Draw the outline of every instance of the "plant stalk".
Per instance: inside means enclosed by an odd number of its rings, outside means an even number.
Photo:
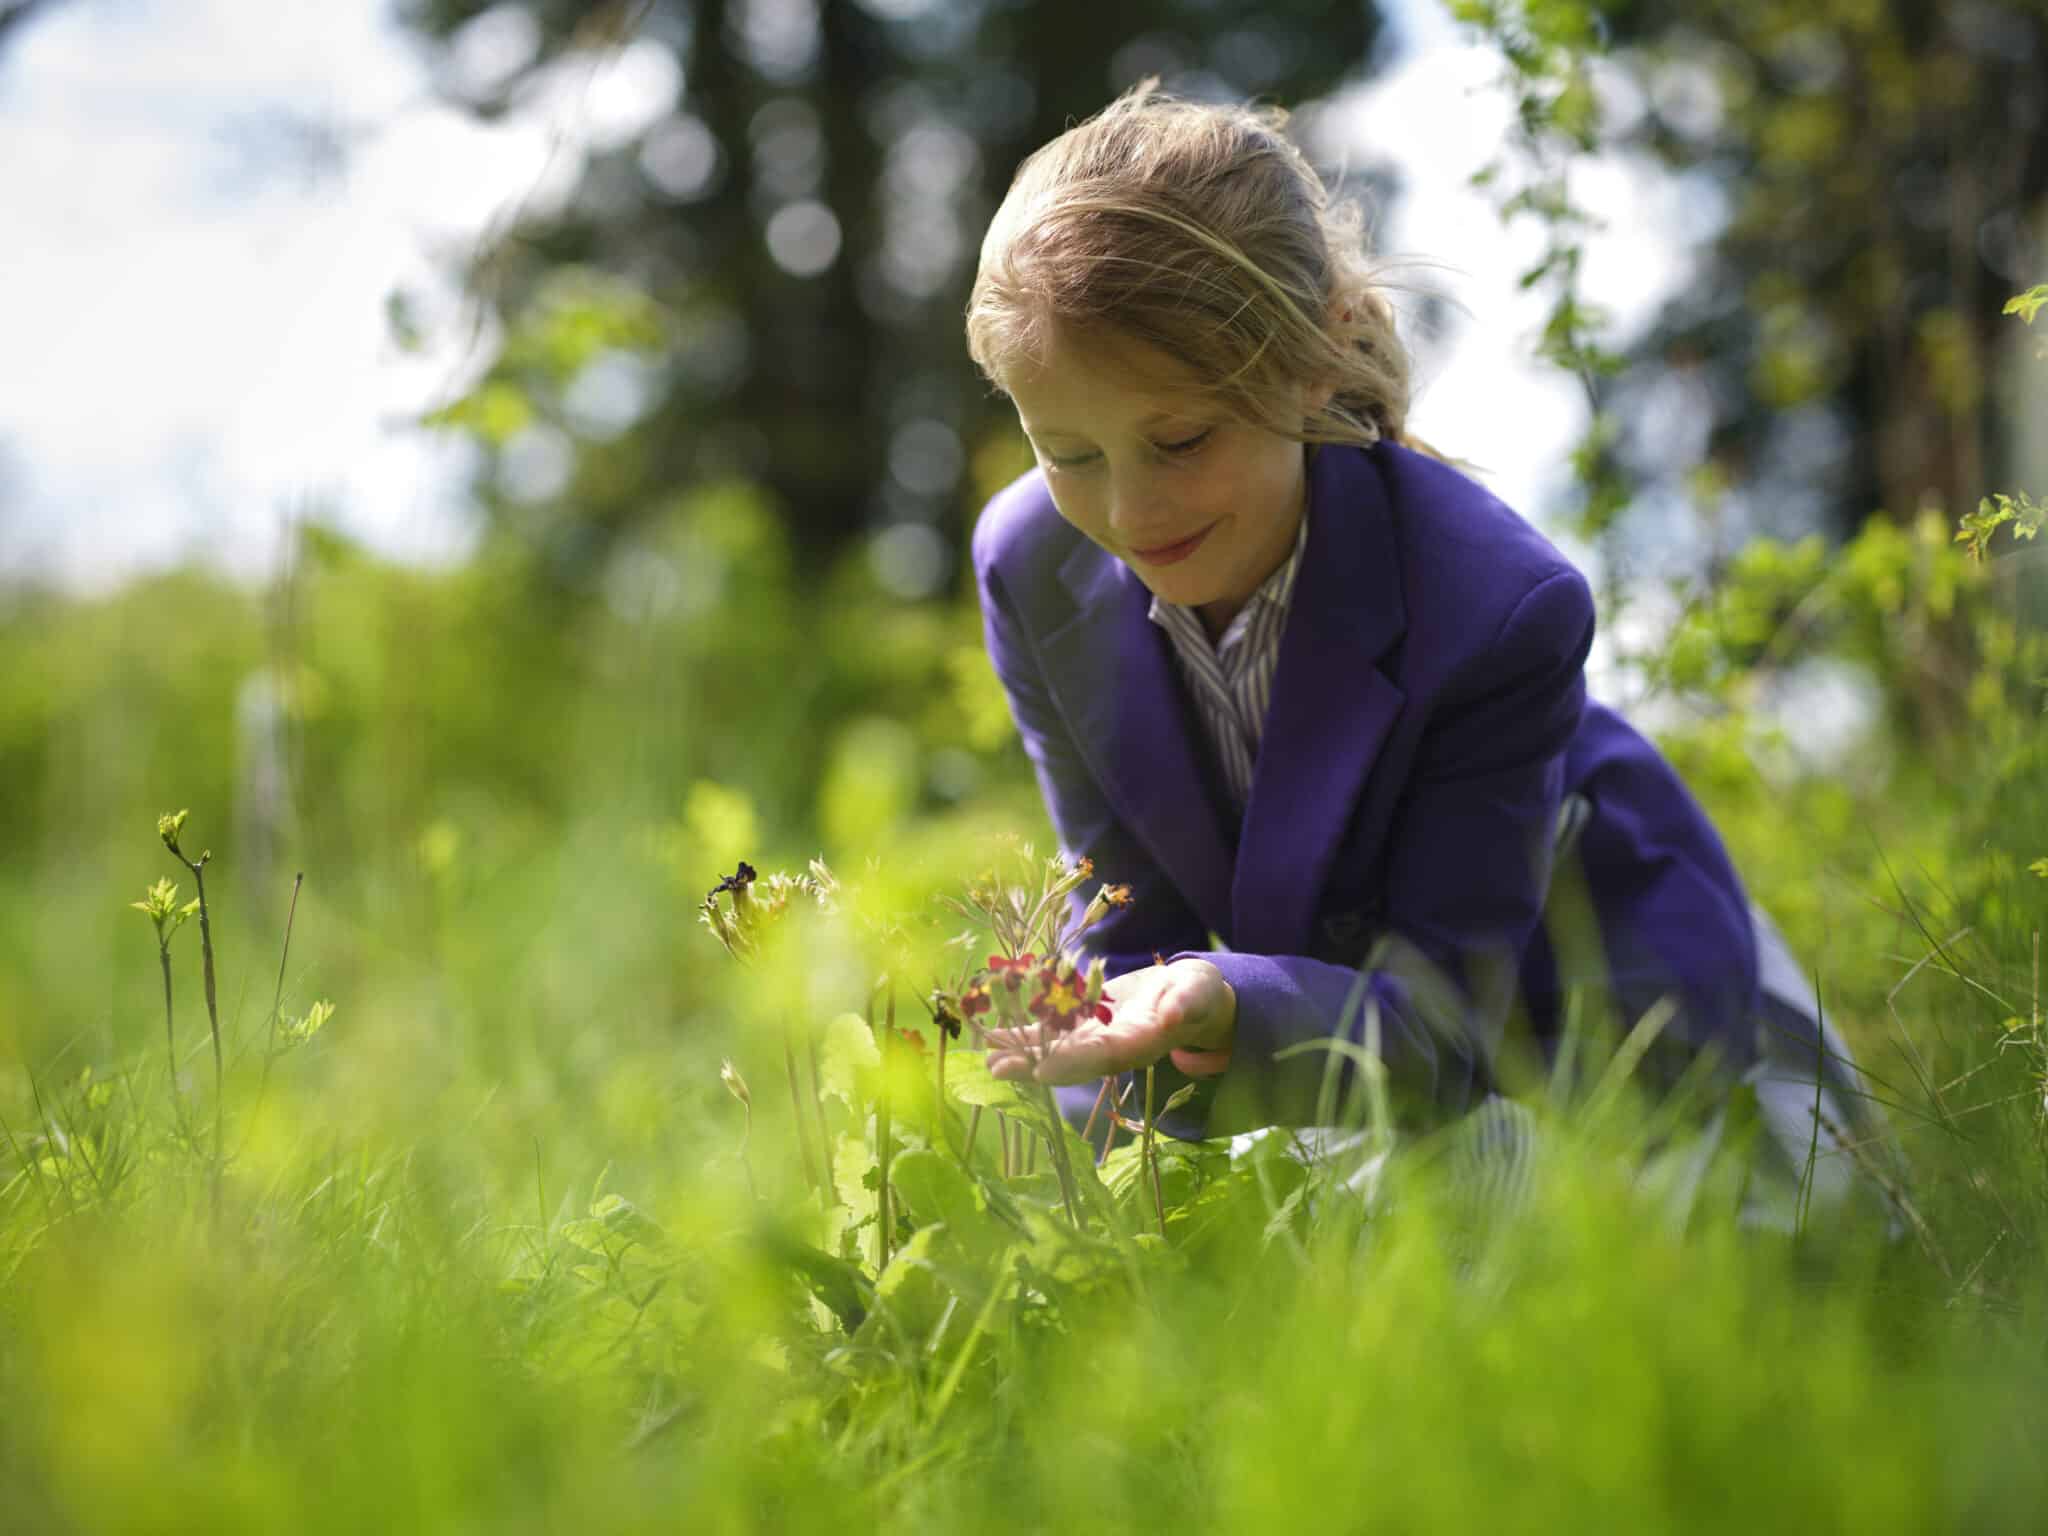
[[[269,1033],[252,1118],[263,1102],[275,1052],[275,1038],[280,1015],[282,991],[287,969],[290,944],[295,923],[296,906],[304,878],[302,871],[295,875],[284,935],[280,964],[269,1023]]]
[[[807,1185],[814,1191],[822,1190],[812,1150],[793,1044],[790,1038],[794,1026],[786,1024],[783,1041],[787,1081],[791,1097],[801,1158]]]
[[[807,1028],[804,1032],[808,1064],[811,1106],[815,1118],[823,1185],[828,1206],[838,1204],[834,1156],[831,1136],[823,1104],[822,1081],[818,1043],[814,1031]]]
[[[1083,1229],[1078,1210],[1074,1175],[1064,1137],[1065,1123],[1051,1086],[1040,1084],[1041,1099],[1049,1117],[1049,1143],[1053,1164],[1058,1177],[1070,1222],[1077,1232]]]
[[[186,862],[194,877],[198,902],[203,965],[204,994],[207,1007],[216,1075],[213,1193],[214,1204],[217,1210],[224,1159],[224,1059],[218,1016],[215,959],[211,935],[210,909],[204,888],[203,868],[211,854],[203,853],[197,861],[186,860],[180,855],[181,862]]]
[[[881,1034],[880,1053],[882,1066],[881,1083],[876,1112],[877,1132],[879,1273],[888,1267],[893,1247],[893,1207],[890,1176],[892,1129],[890,1064],[894,1046],[895,986],[893,977],[888,979],[888,990],[885,1008],[885,1027]]]
[[[971,1111],[962,1154],[963,1165],[971,1171],[973,1154],[983,1114],[983,1105],[974,1105]]]
[[[1155,1207],[1162,1239],[1167,1231],[1155,1141],[1155,1066],[1147,1066],[1145,1076],[1145,1108],[1143,1142],[1143,1161],[1149,1172],[1150,1181],[1155,1200]]]

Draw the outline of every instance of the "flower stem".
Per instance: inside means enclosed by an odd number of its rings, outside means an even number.
[[[1155,1066],[1147,1066],[1145,1074],[1145,1107],[1143,1141],[1143,1160],[1149,1174],[1161,1236],[1165,1236],[1166,1222],[1155,1140],[1154,1116],[1155,1110]]]
[[[303,872],[299,872],[295,877],[284,934],[280,965],[269,1024],[269,1034],[259,1084],[255,1098],[255,1108],[260,1110],[275,1054],[275,1038],[280,1015],[282,990],[285,979],[291,939],[295,921],[296,905],[304,879]]]
[[[1104,1106],[1114,1081],[1112,1077],[1105,1076],[1081,1136],[1085,1140],[1091,1137],[1094,1125]]]
[[[828,1206],[837,1204],[837,1191],[832,1141],[823,1104],[821,1071],[816,1033],[807,1029],[805,1035],[809,1068],[810,1100],[816,1123],[824,1193]]]
[[[203,853],[197,861],[184,860],[194,876],[198,903],[203,965],[204,994],[207,1007],[216,1074],[213,1191],[213,1199],[217,1211],[224,1158],[224,1062],[217,1007],[215,960],[211,936],[210,911],[204,888],[203,868],[209,856]]]
[[[973,1154],[983,1113],[983,1105],[974,1105],[971,1112],[962,1153],[962,1164],[971,1171]]]
[[[798,1075],[794,1047],[791,1038],[794,1026],[789,1024],[785,1029],[784,1046],[786,1072],[796,1123],[797,1136],[807,1185],[815,1191],[822,1191],[812,1151],[809,1132]]]
[[[1040,1085],[1039,1092],[1049,1118],[1049,1146],[1070,1222],[1078,1233],[1083,1228],[1078,1211],[1074,1174],[1065,1141],[1065,1123],[1050,1086]]]
[[[170,1075],[170,1091],[180,1130],[189,1145],[192,1133],[186,1118],[184,1104],[178,1083],[178,1065],[175,1048],[172,970],[168,942],[160,937],[160,960],[162,971],[166,1021],[167,1058]]]
[[[891,1145],[892,1135],[890,1060],[894,1043],[895,983],[889,978],[884,1027],[880,1037],[880,1052],[882,1065],[881,1084],[876,1113],[877,1128],[879,1273],[888,1267],[893,1247],[893,1216],[890,1180]]]

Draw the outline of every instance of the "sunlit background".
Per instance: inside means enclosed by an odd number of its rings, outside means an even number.
[[[290,519],[316,516],[402,559],[449,560],[474,546],[476,449],[417,418],[468,391],[503,343],[497,314],[464,291],[465,265],[516,221],[542,221],[572,205],[592,164],[627,155],[645,181],[635,194],[685,229],[725,155],[696,112],[676,48],[646,35],[534,70],[540,28],[522,6],[490,8],[431,45],[383,6],[232,0],[75,0],[27,23],[0,66],[0,198],[10,229],[0,328],[11,365],[0,371],[0,570],[89,588],[194,555],[252,578],[269,572]],[[1416,430],[1476,464],[1509,502],[1539,515],[1560,493],[1587,409],[1581,389],[1531,356],[1544,302],[1514,281],[1532,259],[1534,231],[1505,234],[1493,201],[1468,178],[1500,150],[1510,113],[1497,60],[1429,0],[1400,0],[1373,51],[1304,122],[1313,147],[1379,208],[1377,246],[1397,258],[1422,362]],[[1689,247],[1725,218],[1725,199],[1705,180],[1679,181],[1618,153],[1587,169],[1580,194],[1609,224],[1592,238],[1586,276],[1625,334],[1638,330],[1685,272]],[[936,112],[911,106],[891,128],[890,215],[875,258],[890,282],[956,299],[979,237],[959,188],[978,150]],[[513,437],[492,474],[514,504],[559,496],[570,472],[566,430],[602,441],[653,410],[663,379],[646,363],[611,355],[589,365],[563,394],[564,422]],[[763,220],[758,256],[802,280],[842,259],[835,215],[813,197],[791,196]],[[906,421],[889,462],[911,495],[952,497],[963,459],[953,415]],[[818,129],[798,96],[766,104],[753,120],[757,178],[804,177],[805,139]],[[953,573],[938,541],[875,529],[876,568],[906,595],[925,596]],[[800,4],[738,32],[750,59],[771,71],[816,49],[816,17]],[[1100,97],[1140,68],[1174,68],[1172,48],[1137,44],[1108,61],[1075,58],[1077,89]],[[713,325],[669,359],[681,371],[712,375],[742,365],[745,335]],[[517,78],[507,110],[484,121],[447,98],[482,99]],[[935,346],[958,346],[951,304],[934,306]]]

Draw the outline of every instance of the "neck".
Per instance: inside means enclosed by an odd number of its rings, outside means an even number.
[[[1271,546],[1262,551],[1253,569],[1256,573],[1244,590],[1198,606],[1196,612],[1212,645],[1219,640],[1235,617],[1247,606],[1252,597],[1291,556],[1306,512],[1308,489],[1305,456],[1304,465],[1294,494],[1294,515],[1281,525]]]

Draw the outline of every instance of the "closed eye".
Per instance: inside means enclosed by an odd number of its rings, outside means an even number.
[[[1191,457],[1202,449],[1210,439],[1214,428],[1205,428],[1191,436],[1177,441],[1153,443],[1155,451],[1169,458]],[[1097,462],[1101,456],[1099,452],[1065,456],[1055,454],[1041,447],[1040,452],[1046,464],[1056,469],[1070,471],[1085,468]]]

